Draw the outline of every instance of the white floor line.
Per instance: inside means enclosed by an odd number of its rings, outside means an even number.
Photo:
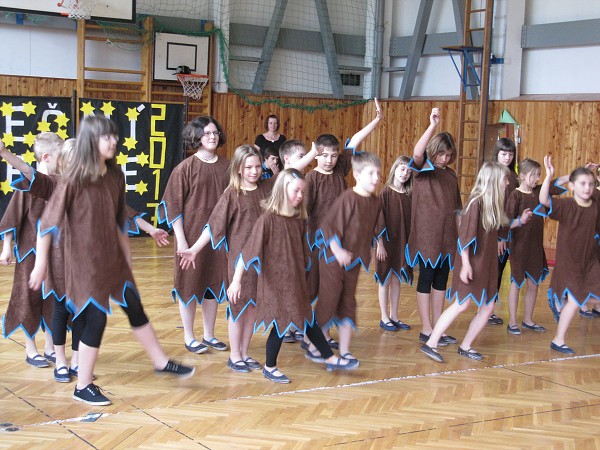
[[[437,372],[380,379],[330,386],[326,386],[263,394],[208,401],[208,403],[213,403],[234,400],[239,400],[290,395],[345,388],[350,388],[397,381],[449,375],[493,369],[506,369],[516,367],[522,367],[535,364],[567,361],[600,357],[600,354],[593,354],[589,355],[584,355],[561,357],[544,360],[530,361],[519,363],[505,364],[482,367],[448,371]],[[126,413],[143,411],[138,408],[131,410],[114,413],[91,413],[85,416],[65,419],[61,419],[33,424],[24,425],[23,427],[29,427],[85,421],[90,419],[90,417],[94,417],[94,421],[106,417]],[[4,431],[0,427],[0,433]]]

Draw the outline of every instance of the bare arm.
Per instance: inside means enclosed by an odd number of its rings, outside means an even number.
[[[182,269],[187,270],[191,266],[195,269],[195,259],[197,255],[210,241],[210,233],[208,227],[205,227],[201,235],[195,243],[190,248],[180,251],[178,249],[177,254],[181,257],[180,266]]]
[[[229,300],[235,304],[239,299],[241,295],[241,280],[243,273],[244,269],[243,262],[242,258],[239,258],[235,270],[234,275],[227,290],[227,296]]]
[[[375,98],[376,117],[372,121],[359,131],[353,135],[346,147],[349,148],[357,149],[362,142],[375,128],[383,118],[379,104],[378,100]]]
[[[33,290],[40,290],[42,283],[45,279],[47,274],[48,261],[50,248],[52,240],[52,235],[48,233],[42,236],[38,233],[36,244],[36,255],[34,268],[30,274],[29,283],[29,287]]]
[[[549,193],[551,181],[554,175],[554,169],[550,155],[546,155],[544,158],[544,164],[546,172],[545,178],[540,189],[539,202],[547,208],[549,208],[551,202]]]
[[[381,261],[385,261],[387,258],[387,252],[384,246],[383,240],[380,236],[377,240],[376,254],[377,260]]]
[[[14,168],[22,173],[27,179],[31,181],[33,177],[34,171],[32,167],[26,163],[20,158],[7,149],[2,141],[0,141],[0,156],[9,164]]]
[[[421,167],[425,160],[425,153],[427,145],[430,140],[433,136],[438,126],[440,121],[440,117],[439,108],[436,107],[432,109],[430,116],[430,125],[423,134],[416,144],[413,151],[413,159],[416,166]]]
[[[341,247],[337,240],[333,239],[329,244],[332,252],[336,259],[339,265],[343,267],[349,265],[352,261],[352,253],[346,250]]]
[[[4,236],[2,252],[0,255],[0,264],[6,265],[10,265],[13,260],[13,248],[12,244],[13,238],[13,232],[7,232]]]
[[[155,227],[141,217],[136,217],[135,221],[138,227],[142,230],[149,234],[155,241],[160,248],[169,244],[168,237],[168,233],[164,230]]]
[[[314,160],[318,153],[317,148],[313,141],[310,151],[303,157],[299,160],[293,163],[285,168],[292,168],[297,170],[302,171]]]
[[[460,273],[460,278],[463,283],[468,284],[472,281],[473,277],[472,266],[471,268],[469,253],[469,247],[463,249],[461,255],[461,259],[462,265]]]

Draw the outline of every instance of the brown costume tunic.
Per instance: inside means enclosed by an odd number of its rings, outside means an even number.
[[[439,267],[447,258],[452,269],[456,248],[457,235],[456,218],[457,211],[462,209],[457,177],[454,171],[449,168],[442,169],[434,166],[427,158],[422,167],[416,167],[412,159],[408,166],[414,170],[412,210],[409,242],[406,248],[407,263],[412,267],[421,262],[430,267]]]
[[[157,213],[160,223],[166,222],[170,228],[175,220],[183,220],[183,226],[188,245],[192,245],[199,237],[210,216],[215,205],[227,186],[229,161],[221,157],[215,163],[207,163],[194,155],[187,158],[174,169],[170,177],[161,203],[158,207]],[[207,290],[220,302],[225,299],[225,291],[226,263],[224,254],[205,247],[198,255],[196,268],[182,270],[179,265],[179,258],[175,256],[174,273],[174,287],[172,291],[173,301],[179,300],[187,305],[193,300],[201,303]]]
[[[52,295],[57,301],[64,301],[66,293],[64,266],[64,242],[60,239],[54,241],[51,248],[46,278],[42,285],[42,296],[45,299]],[[23,190],[27,190],[32,195],[48,202],[59,181],[59,177],[54,175],[47,175],[36,171],[32,181],[25,180],[15,186]]]
[[[29,277],[35,265],[35,249],[37,233],[37,223],[43,213],[46,203],[43,199],[34,196],[17,190],[14,193],[0,222],[0,233],[3,239],[5,233],[12,232],[13,236],[16,263],[11,294],[6,313],[2,320],[2,333],[4,337],[8,337],[20,327],[29,337],[33,338],[41,327],[45,329],[50,329],[54,305],[53,301],[44,301],[41,292],[31,290],[28,285]]]
[[[337,162],[330,174],[324,173],[317,170],[310,171],[306,176],[308,186],[305,203],[307,209],[309,229],[309,240],[311,252],[311,269],[308,276],[309,292],[312,303],[317,299],[319,287],[319,254],[324,249],[322,233],[316,233],[320,230],[322,222],[329,211],[334,201],[347,189],[346,176],[350,173],[352,149],[346,149],[339,154]]]
[[[563,302],[564,297],[568,294],[572,296],[579,306],[583,306],[591,297],[600,300],[600,263],[597,257],[597,250],[598,244],[595,237],[600,231],[600,215],[599,208],[593,199],[590,207],[579,206],[573,198],[556,198],[551,200],[549,218],[559,221],[556,252],[556,261],[548,292],[548,297],[556,302]]]
[[[406,246],[410,232],[412,198],[405,193],[401,193],[389,186],[385,186],[380,193],[380,197],[382,201],[382,214],[386,232],[383,236],[383,241],[384,247],[387,253],[387,257],[385,261],[377,261],[377,265],[374,279],[383,285],[387,280],[391,274],[395,275],[401,283],[405,283],[412,284],[413,278],[413,271],[406,261]]]
[[[498,234],[497,230],[486,231],[483,227],[481,220],[481,200],[477,199],[473,202],[465,213],[460,217],[458,245],[452,283],[446,294],[446,298],[450,301],[457,300],[460,304],[468,299],[473,301],[479,306],[495,301],[498,296],[497,280],[498,276],[497,243]],[[472,279],[469,284],[464,284],[459,276],[462,265],[461,253],[465,251],[469,251],[469,258],[472,269]]]
[[[544,280],[549,272],[543,245],[544,219],[535,213],[526,224],[511,229],[508,250],[510,254],[511,268],[511,281],[521,288],[527,277],[537,284]],[[536,186],[531,193],[524,193],[518,189],[514,190],[509,197],[505,208],[507,216],[514,221],[528,208],[533,212],[539,204],[539,194],[541,186]],[[562,188],[553,186],[550,190],[550,195],[559,195],[566,191]]]
[[[267,211],[260,216],[252,230],[252,237],[243,248],[242,257],[247,271],[252,264],[259,274],[257,287],[255,332],[262,328],[267,332],[274,325],[279,337],[283,337],[287,331],[297,329],[304,333],[307,326],[312,326],[314,318],[308,299],[306,272],[309,262],[309,256],[306,238],[306,221],[296,217],[285,217]]]
[[[119,241],[119,233],[126,231],[127,222],[125,196],[125,178],[120,168],[109,166],[105,175],[92,182],[77,186],[65,180],[60,181],[50,199],[42,217],[40,229],[42,234],[52,233],[54,238],[58,237],[60,228],[60,238],[64,240],[65,258],[65,275],[67,306],[76,316],[91,303],[106,313],[111,313],[110,298],[121,305],[125,305],[124,292],[128,286],[137,292],[130,267]]]
[[[356,193],[351,189],[346,189],[334,203],[325,219],[321,228],[327,247],[323,253],[320,268],[319,298],[315,309],[317,320],[320,326],[325,327],[349,321],[354,328],[356,324],[356,303],[355,292],[361,265],[368,271],[371,255],[372,241],[386,230],[376,230],[381,210],[381,199],[375,196],[364,197]],[[347,267],[340,267],[328,247],[332,240],[336,240],[342,248],[352,253],[353,259]]]
[[[505,206],[511,194],[514,190],[518,188],[519,184],[518,175],[513,171],[509,169],[509,174],[507,178],[508,184],[505,190]],[[508,241],[509,239],[509,233],[510,231],[508,227],[504,227],[500,229],[498,234],[499,240]],[[499,262],[501,265],[500,270],[504,271],[505,262],[509,256],[509,250],[507,246],[503,254],[498,256]],[[501,277],[501,273],[499,273],[499,277]]]
[[[230,188],[226,189],[214,208],[206,226],[210,232],[211,245],[214,250],[225,249],[227,252],[228,282],[232,279],[235,271],[235,266],[244,246],[250,239],[253,226],[263,212],[260,202],[268,196],[272,187],[273,178],[258,181],[257,189],[245,191],[239,193]],[[241,282],[242,286],[240,299],[235,303],[230,302],[227,308],[227,318],[231,317],[234,322],[246,309],[249,304],[256,305],[257,275],[254,271],[248,271],[243,274]]]

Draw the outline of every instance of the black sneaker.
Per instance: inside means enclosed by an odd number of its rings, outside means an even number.
[[[109,399],[100,392],[102,390],[98,387],[92,383],[81,389],[75,388],[73,396],[74,399],[91,405],[103,406],[108,405],[112,403]]]
[[[155,368],[155,372],[157,375],[161,375],[165,374],[174,375],[181,378],[187,378],[192,376],[195,372],[195,368],[186,366],[171,360],[169,360],[164,368],[160,370]]]

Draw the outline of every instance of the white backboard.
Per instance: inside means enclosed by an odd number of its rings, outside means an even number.
[[[154,51],[154,80],[176,81],[175,72],[178,66],[182,65],[187,66],[191,69],[191,73],[201,75],[208,75],[209,47],[209,37],[203,36],[190,36],[168,33],[156,33]]]
[[[133,21],[136,19],[135,0],[97,0],[96,5],[93,10],[92,15],[92,19],[101,20]],[[0,0],[0,10],[6,10],[20,13],[33,14],[58,15],[68,15],[68,11],[63,7],[59,6],[61,0]]]

